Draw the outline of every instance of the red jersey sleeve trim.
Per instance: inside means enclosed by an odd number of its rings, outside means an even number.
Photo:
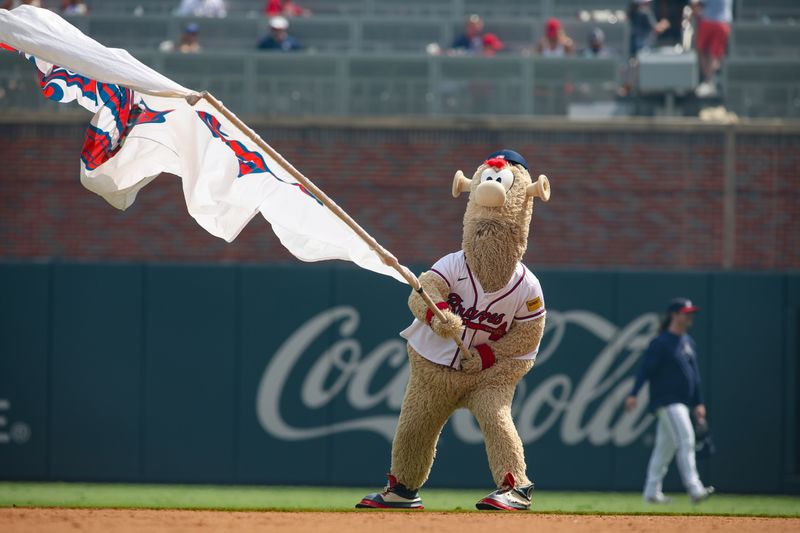
[[[543,309],[539,311],[530,315],[520,316],[515,316],[514,319],[517,320],[525,320],[535,318],[544,314],[545,314],[546,310],[547,309]]]
[[[441,277],[445,282],[448,286],[448,287],[452,287],[452,285],[447,278],[447,277],[442,274],[442,273],[435,269],[431,268],[431,271],[435,273]]]

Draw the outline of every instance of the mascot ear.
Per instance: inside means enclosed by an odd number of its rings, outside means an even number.
[[[471,183],[470,179],[466,178],[461,170],[458,170],[455,174],[452,186],[452,194],[454,198],[457,198],[462,192],[469,191]]]
[[[549,181],[545,175],[539,175],[538,180],[527,187],[526,190],[527,197],[539,197],[545,202],[549,201],[551,193]],[[455,184],[454,186],[454,192],[455,190]]]

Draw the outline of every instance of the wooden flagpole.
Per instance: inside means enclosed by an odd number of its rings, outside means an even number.
[[[321,202],[355,232],[381,259],[384,264],[396,270],[423,299],[427,306],[437,318],[444,321],[444,315],[421,285],[419,279],[406,267],[400,264],[396,257],[383,247],[341,208],[320,189],[285,159],[233,113],[226,108],[223,104],[207,91],[186,97],[187,102],[193,106],[202,98],[221,113],[238,128],[294,178],[307,189]],[[466,353],[470,350],[457,335],[452,338],[459,348]]]

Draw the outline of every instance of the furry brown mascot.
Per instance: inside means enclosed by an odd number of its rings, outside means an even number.
[[[533,366],[545,325],[545,306],[539,280],[520,262],[526,249],[534,196],[549,199],[549,184],[543,175],[533,184],[526,161],[515,151],[502,150],[493,154],[479,167],[470,181],[458,170],[453,185],[453,196],[469,190],[469,199],[464,217],[462,250],[445,256],[420,277],[421,284],[442,311],[445,320],[435,317],[418,294],[413,290],[408,303],[415,320],[401,335],[408,341],[410,375],[392,447],[392,461],[388,484],[382,492],[367,495],[355,507],[422,509],[418,490],[426,481],[431,469],[439,436],[445,422],[457,408],[466,407],[475,416],[483,433],[490,469],[498,489],[477,503],[478,509],[529,510],[533,485],[527,476],[523,447],[511,416],[511,405],[516,385]],[[463,354],[452,338],[457,335],[470,349]]]

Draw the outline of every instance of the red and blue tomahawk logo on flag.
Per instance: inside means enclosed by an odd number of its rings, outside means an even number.
[[[139,105],[131,105],[132,90],[115,85],[101,84],[101,98],[103,98],[105,107],[110,109],[115,120],[120,140],[130,133],[134,126],[145,124],[157,124],[166,122],[166,115],[175,110],[158,111],[149,108],[142,99]],[[121,141],[114,145],[111,133],[91,125],[87,130],[81,155],[81,159],[87,170],[94,170],[114,156],[121,146]]]
[[[239,162],[239,171],[238,178],[253,173],[262,173],[267,172],[272,173],[268,167],[263,157],[257,152],[247,149],[241,142],[228,139],[226,134],[221,130],[222,126],[219,120],[209,113],[201,111],[197,111],[198,115],[211,132],[215,138],[220,138],[235,154]]]
[[[202,111],[195,111],[201,120],[209,129],[214,137],[223,141],[235,154],[239,162],[239,173],[237,177],[241,177],[253,173],[268,173],[281,182],[297,187],[304,193],[309,196],[322,206],[322,203],[300,183],[292,183],[281,179],[270,170],[261,154],[255,151],[250,150],[239,141],[229,139],[227,135],[222,130],[222,126],[219,120],[210,113]]]
[[[103,83],[56,65],[40,66],[34,56],[22,53],[8,45],[0,43],[0,49],[24,55],[37,69],[39,85],[44,96],[48,99],[61,103],[77,100],[81,106],[95,113],[103,109],[111,113],[114,123],[108,130],[92,125],[87,129],[80,158],[88,171],[96,169],[115,155],[121,146],[122,141],[135,125],[166,122],[165,116],[173,110],[158,111],[151,109],[141,99],[139,106],[134,103],[134,94],[131,89],[115,84]]]

